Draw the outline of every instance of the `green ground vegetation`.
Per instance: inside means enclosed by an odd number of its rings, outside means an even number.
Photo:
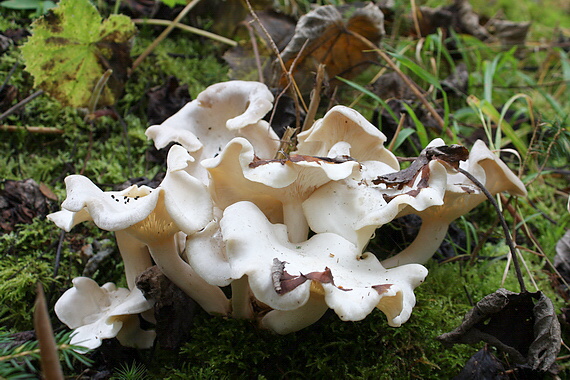
[[[200,312],[194,317],[190,341],[174,351],[158,349],[140,352],[116,367],[114,378],[215,379],[335,378],[341,376],[354,379],[452,378],[482,345],[445,347],[434,338],[456,327],[473,303],[500,287],[519,291],[512,267],[503,283],[507,249],[501,232],[494,230],[471,261],[472,250],[457,249],[461,258],[443,263],[430,261],[427,281],[416,290],[417,304],[410,320],[400,328],[390,328],[379,310],[359,322],[341,322],[332,311],[310,328],[282,337],[260,330],[250,322],[212,317]],[[490,46],[468,36],[434,34],[421,41],[403,37],[382,46],[395,54],[399,66],[424,89],[433,88],[427,98],[435,99],[437,84],[457,67],[444,46],[445,39],[454,39],[469,73],[469,94],[484,102],[469,105],[465,97],[436,101],[446,112],[454,142],[469,144],[464,138],[478,130],[490,137],[495,148],[512,148],[512,142],[519,138],[528,154],[504,159],[516,170],[522,169],[524,183],[528,183],[529,197],[511,203],[522,221],[505,212],[509,225],[526,226],[537,240],[533,242],[518,228],[517,242],[529,249],[523,252],[527,269],[523,270],[528,289],[536,291],[532,281],[553,300],[557,310],[565,306],[565,300],[554,290],[552,268],[556,242],[570,225],[570,215],[566,210],[568,183],[555,169],[569,167],[570,131],[567,120],[570,113],[570,53],[544,42],[557,39],[558,27],[570,28],[570,11],[560,11],[561,0],[519,2],[516,8],[510,1],[473,2],[474,9],[490,17],[502,11],[507,19],[534,22],[529,44],[532,48],[506,49],[500,46]],[[161,84],[172,74],[189,87],[192,98],[209,85],[229,79],[228,67],[220,58],[223,45],[175,30],[128,79],[123,95],[114,108],[121,120],[103,117],[93,122],[85,121],[85,110],[63,106],[43,94],[1,123],[9,125],[55,127],[65,131],[60,135],[40,135],[21,130],[17,132],[0,131],[0,180],[30,178],[48,185],[61,200],[65,199],[64,175],[80,172],[102,186],[116,185],[138,176],[151,178],[163,168],[146,160],[150,144],[143,133],[148,126],[145,91]],[[47,220],[38,218],[31,224],[17,225],[13,231],[0,234],[0,323],[4,334],[31,329],[35,282],[43,282],[51,311],[57,298],[71,286],[71,279],[82,274],[87,258],[81,254],[82,247],[96,240],[113,239],[113,235],[85,223],[64,236],[58,273],[54,277],[54,265],[61,232]],[[0,56],[0,73],[6,74],[17,64],[9,82],[23,94],[33,93],[33,79],[25,71],[21,53],[16,45]],[[476,245],[495,221],[495,210],[485,203],[456,223]],[[345,85],[338,94],[339,103],[347,105],[358,97],[354,107],[370,119],[379,103],[353,86]],[[92,275],[99,285],[109,281],[125,285],[118,251]],[[132,55],[137,57],[156,37],[161,29],[141,25],[133,42]],[[28,12],[1,10],[0,29],[29,25]],[[490,128],[506,110],[525,118],[513,133],[506,128],[499,132]],[[449,141],[447,133],[418,126],[400,146],[440,136]],[[376,65],[352,82],[365,88],[378,71]],[[279,1],[284,10],[293,5],[307,6],[307,1]],[[563,375],[569,375],[570,361],[560,360]],[[68,376],[76,376],[84,364],[77,362],[76,371],[66,368]],[[65,328],[53,315],[56,331]],[[443,3],[429,0],[421,5],[438,6]],[[567,348],[562,348],[561,356],[569,356]],[[534,116],[534,126],[527,119]]]

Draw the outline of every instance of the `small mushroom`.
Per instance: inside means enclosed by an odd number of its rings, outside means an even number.
[[[65,292],[58,300],[55,305],[55,312],[59,319],[74,331],[70,343],[90,349],[98,348],[104,339],[117,337],[123,346],[142,348],[148,348],[152,346],[155,336],[154,331],[147,331],[140,329],[137,314],[150,310],[153,306],[154,302],[146,299],[138,288],[131,290],[116,287],[113,283],[107,283],[100,287],[92,279],[84,277],[78,277],[73,280],[73,287]]]
[[[286,225],[271,224],[260,210],[251,202],[238,202],[226,208],[220,223],[233,278],[240,279],[246,275],[255,298],[281,313],[267,314],[267,320],[261,323],[267,326],[275,326],[279,332],[288,332],[295,328],[302,328],[318,319],[324,308],[316,295],[321,294],[325,303],[337,313],[342,320],[353,321],[364,319],[376,306],[385,313],[391,326],[399,326],[407,320],[415,303],[414,288],[420,284],[428,273],[422,265],[412,264],[388,270],[384,269],[374,255],[369,253],[359,254],[355,245],[340,236],[330,233],[316,234],[306,241],[293,243],[288,240]],[[291,327],[282,329],[278,327],[282,322]],[[277,323],[271,322],[272,318],[281,322]]]
[[[189,151],[196,158],[196,162],[189,165],[187,171],[207,184],[207,172],[198,164],[202,159],[211,158],[220,153],[222,149],[232,138],[240,136],[247,138],[255,148],[258,153],[265,157],[273,157],[279,147],[279,138],[266,121],[262,120],[263,116],[271,109],[274,98],[270,91],[263,83],[244,81],[229,81],[212,85],[198,95],[196,99],[184,106],[181,110],[161,124],[152,126],[147,129],[146,134],[150,139],[154,140],[155,146],[160,149],[172,142],[177,142]]]
[[[418,212],[408,209],[402,211],[398,216],[414,213],[422,217],[422,224],[417,236],[409,246],[398,254],[383,261],[383,265],[388,268],[409,263],[426,263],[439,247],[444,239],[450,223],[454,220],[468,212],[487,199],[480,189],[461,173],[452,171],[448,174],[447,187],[442,205],[430,207]],[[492,195],[505,191],[512,195],[523,196],[527,194],[524,184],[507,166],[501,159],[491,152],[483,141],[477,140],[471,150],[468,159],[460,163],[460,167],[470,173],[482,183]]]
[[[139,240],[146,245],[155,262],[166,276],[210,313],[227,314],[229,310],[229,303],[220,288],[209,284],[196,274],[189,264],[180,257],[177,245],[177,234],[181,231],[190,236],[203,228],[212,218],[212,201],[204,184],[191,176],[184,170],[190,157],[184,148],[176,145],[169,150],[167,173],[161,185],[155,189],[133,186],[121,192],[103,192],[87,178],[79,175],[73,175],[66,178],[67,198],[62,204],[63,212],[52,214],[47,217],[63,228],[70,229],[75,221],[87,219],[74,217],[74,212],[84,216],[86,211],[98,227],[110,231],[123,231]],[[128,256],[136,253],[137,258],[124,260],[130,267],[140,256],[140,245],[121,253]],[[144,264],[138,263],[127,269],[131,282],[133,274],[138,274]]]
[[[305,241],[308,235],[308,226],[300,204],[316,189],[328,182],[341,180],[357,173],[359,166],[357,162],[349,158],[318,157],[299,155],[292,155],[285,159],[279,160],[261,160],[254,153],[254,147],[246,140],[242,138],[235,138],[229,143],[218,157],[202,161],[202,165],[206,167],[211,177],[211,182],[210,186],[216,206],[222,209],[238,201],[246,200],[255,203],[268,217],[273,222],[282,222],[288,226],[288,230],[291,241]]]
[[[386,140],[385,135],[381,132],[357,111],[345,106],[335,106],[328,111],[323,118],[315,122],[312,127],[298,135],[297,154],[320,156],[327,155],[335,144],[342,142],[350,146],[350,156],[359,162],[372,161],[383,162],[394,170],[399,170],[399,164],[395,156],[383,146]]]

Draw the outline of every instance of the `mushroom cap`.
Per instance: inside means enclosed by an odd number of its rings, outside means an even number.
[[[459,166],[468,171],[484,184],[487,189],[492,195],[505,191],[512,195],[521,196],[527,196],[527,191],[523,183],[503,161],[489,149],[485,143],[481,140],[477,140],[471,149],[468,160]]]
[[[279,143],[279,138],[266,121],[262,120],[263,116],[271,109],[274,98],[267,86],[259,82],[239,81],[229,81],[212,85],[199,94],[197,98],[185,106],[179,111],[161,124],[152,126],[147,129],[146,135],[153,140],[158,149],[165,147],[171,142],[177,142],[189,151],[193,152],[198,161],[202,159],[215,157],[232,138],[239,136],[246,137],[255,147],[257,152],[265,157],[272,157],[278,149]],[[195,176],[202,180],[206,174],[199,165],[192,165],[190,169]]]
[[[227,207],[220,223],[233,278],[238,279],[247,274],[251,290],[257,299],[277,310],[295,310],[307,302],[311,292],[323,292],[326,304],[334,310],[342,320],[362,320],[376,307],[386,312],[391,325],[398,326],[408,319],[415,301],[413,289],[421,283],[427,274],[427,270],[423,266],[415,264],[388,270],[384,269],[373,254],[360,254],[355,245],[338,235],[330,233],[316,234],[307,241],[299,243],[289,243],[286,226],[278,224],[271,224],[259,209],[250,202],[239,202]]]
[[[132,186],[124,190],[104,192],[86,177],[79,175],[71,175],[66,178],[67,197],[62,206],[62,211],[48,215],[48,219],[52,220],[60,227],[68,231],[77,223],[92,219],[98,227],[110,231],[128,230],[142,240],[153,239],[165,234],[173,234],[181,230],[187,234],[191,234],[203,228],[212,218],[212,202],[207,189],[204,184],[184,171],[188,161],[193,160],[184,148],[176,145],[170,149],[167,161],[168,169],[163,181],[156,190],[145,186]]]
[[[322,119],[318,120],[307,130],[298,135],[297,153],[318,156],[326,156],[333,146],[340,141],[350,145],[350,156],[360,162],[373,160],[382,162],[388,165],[394,170],[399,170],[399,164],[395,156],[383,146],[386,140],[385,135],[381,132],[357,111],[345,106],[335,106],[328,111]]]
[[[452,221],[467,213],[487,199],[484,193],[461,172],[450,171],[447,175],[447,185],[442,204],[427,208],[423,210],[404,209],[397,215],[398,217],[412,213],[420,216],[422,220],[422,225],[416,239],[403,251],[383,261],[382,265],[389,267],[409,263],[425,263],[433,255],[444,239],[449,225]],[[516,195],[523,196],[527,194],[523,183],[514,174],[499,157],[492,153],[482,141],[478,140],[470,151],[468,159],[460,163],[460,167],[475,176],[487,189],[493,195],[503,191]],[[436,139],[430,145],[435,146],[444,145],[442,140]]]
[[[230,264],[227,258],[225,250],[225,245],[219,225],[219,220],[215,220],[211,222],[202,230],[189,237],[186,243],[186,247],[185,254],[189,263],[199,275],[210,284],[218,286],[228,286],[233,281]]]
[[[460,162],[460,167],[475,176],[487,189],[493,195],[505,191],[513,195],[526,196],[527,192],[523,183],[500,158],[490,151],[483,141],[477,140],[471,149],[467,160]],[[421,212],[410,212],[413,210],[403,210],[397,217],[412,213],[416,213],[423,218],[434,222],[438,220],[448,224],[452,221],[465,214],[487,199],[479,188],[460,172],[449,171],[447,175],[447,186],[443,204],[424,210],[416,210]],[[439,146],[439,138],[429,145]]]
[[[350,241],[361,249],[365,247],[375,230],[379,227],[390,222],[400,214],[404,212],[411,213],[424,210],[443,203],[446,188],[447,172],[445,167],[437,161],[432,161],[428,164],[429,170],[429,178],[425,178],[423,173],[417,177],[411,186],[405,185],[402,189],[388,188],[384,185],[373,185],[371,179],[394,171],[388,165],[375,161],[362,163],[362,180],[358,181],[351,179],[326,184],[312,194],[303,204],[303,209],[310,227],[314,232],[320,233],[329,232],[337,234]]]
[[[289,202],[300,202],[305,199],[317,188],[330,181],[335,181],[352,176],[360,165],[354,161],[336,162],[322,158],[316,158],[308,156],[297,156],[295,160],[292,155],[289,160],[259,160],[254,152],[254,147],[245,138],[234,138],[224,149],[221,154],[214,158],[202,161],[202,165],[210,172],[211,181],[210,188],[217,207],[224,208],[238,201],[246,200],[255,203],[272,221],[281,222],[282,218],[281,204]]]
[[[69,327],[75,330],[71,343],[83,346],[89,349],[98,347],[102,340],[117,336],[128,316],[140,313],[152,308],[154,302],[147,300],[139,289],[135,287],[132,291],[122,288],[118,288],[112,283],[107,283],[101,287],[92,279],[84,277],[78,277],[73,280],[73,287],[65,292],[57,301],[54,308],[59,319]],[[135,342],[140,347],[140,335]],[[127,338],[124,343],[128,345],[129,341]],[[131,324],[130,329],[135,329]],[[139,334],[143,331],[138,329]],[[148,341],[148,337],[143,341]]]

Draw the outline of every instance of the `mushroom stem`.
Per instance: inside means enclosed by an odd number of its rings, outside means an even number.
[[[245,319],[252,319],[254,314],[252,305],[251,300],[250,289],[247,276],[244,276],[237,280],[234,280],[231,284],[232,295],[231,299],[232,309],[232,315],[234,318]]]
[[[152,242],[148,244],[149,250],[155,262],[164,274],[176,285],[189,296],[193,299],[206,311],[211,314],[218,314],[227,315],[230,310],[230,305],[228,300],[220,288],[209,284],[196,273],[189,264],[182,260],[176,248],[176,243],[175,236],[173,235],[164,239]]]
[[[383,268],[390,268],[406,264],[414,263],[423,264],[429,260],[442,243],[448,231],[449,222],[441,220],[423,219],[420,229],[415,239],[409,246],[399,253],[381,262]]]
[[[308,301],[297,309],[284,311],[282,310],[271,310],[261,321],[261,326],[283,335],[300,330],[318,321],[324,314],[328,308],[323,295],[311,292]]]
[[[115,232],[116,241],[125,267],[125,274],[129,290],[133,290],[135,286],[136,277],[148,268],[152,266],[152,262],[150,254],[146,245],[138,239],[123,230]]]
[[[287,227],[289,241],[292,243],[299,243],[307,240],[309,229],[308,223],[304,214],[301,202],[295,199],[290,202],[283,202],[283,217],[284,223]]]

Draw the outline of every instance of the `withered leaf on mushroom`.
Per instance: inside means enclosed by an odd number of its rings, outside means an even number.
[[[447,184],[443,204],[416,211],[410,209],[406,209],[399,213],[398,217],[412,213],[419,215],[422,219],[422,225],[415,240],[405,249],[396,255],[384,261],[383,265],[387,267],[410,263],[425,263],[433,254],[441,244],[447,232],[450,223],[454,220],[467,213],[487,199],[480,189],[462,174],[456,171],[450,170],[447,177]],[[480,181],[492,195],[505,191],[512,195],[523,196],[527,194],[524,184],[507,166],[500,158],[490,151],[483,141],[477,140],[472,148],[467,159],[460,163],[460,167],[467,171]],[[442,140],[436,139],[431,145],[443,144]]]
[[[391,326],[399,326],[407,320],[415,303],[413,289],[421,283],[428,272],[422,265],[412,264],[388,270],[384,269],[374,254],[358,252],[355,245],[338,235],[330,233],[317,234],[302,242],[290,242],[287,233],[287,226],[280,224],[271,224],[263,213],[252,202],[238,202],[225,209],[220,225],[233,278],[240,279],[245,276],[256,299],[274,309],[263,317],[262,325],[279,333],[286,333],[303,328],[319,319],[327,308],[332,308],[342,320],[362,320],[376,307],[385,313]]]

